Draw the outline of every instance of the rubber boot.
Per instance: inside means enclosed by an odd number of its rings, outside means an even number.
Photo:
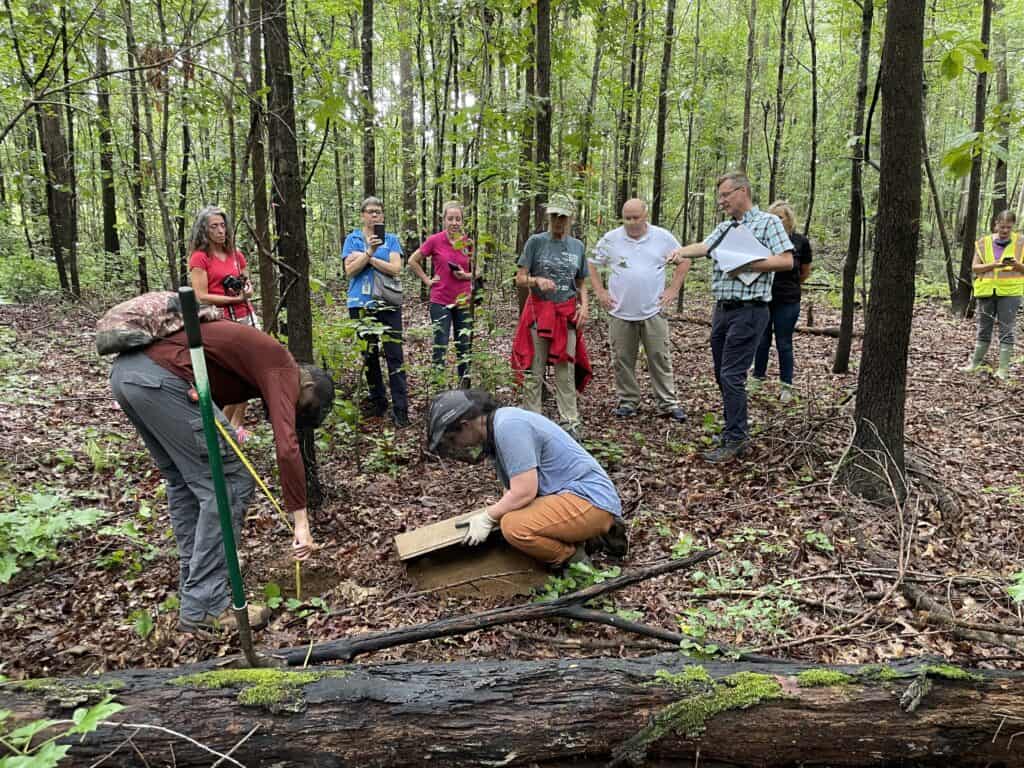
[[[978,370],[983,363],[988,351],[990,343],[989,341],[982,341],[978,340],[976,344],[971,361],[960,369],[962,372],[972,373]]]
[[[998,379],[1005,381],[1009,379],[1009,366],[1013,351],[1013,345],[1001,344],[999,355],[999,365],[995,374]]]

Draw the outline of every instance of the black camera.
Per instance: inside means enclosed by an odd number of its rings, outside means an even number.
[[[237,296],[243,291],[245,284],[245,279],[239,276],[229,275],[222,279],[222,285],[226,295]]]

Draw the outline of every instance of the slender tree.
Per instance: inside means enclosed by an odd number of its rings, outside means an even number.
[[[740,169],[746,170],[748,166],[751,128],[751,114],[754,74],[756,31],[757,0],[749,0],[747,23],[747,41],[744,92],[744,105],[741,144],[741,156],[739,165]]]
[[[904,447],[906,377],[915,290],[915,268],[919,244],[921,201],[921,141],[923,134],[923,60],[924,0],[889,0],[881,69],[882,111],[877,257],[872,262],[871,296],[866,313],[865,336],[854,417],[855,433],[842,473],[850,490],[873,500],[902,499],[906,493]]]
[[[104,28],[96,37],[96,48],[97,100],[100,176],[103,223],[103,247],[105,252],[112,255],[119,254],[120,250],[114,177],[114,151],[109,80],[105,73],[109,70],[106,33]]]
[[[668,95],[671,66],[676,0],[667,0],[665,11],[665,26],[661,68],[658,93],[656,139],[653,175],[653,188],[651,212],[651,220],[655,225],[660,223],[663,190],[662,183],[667,127]],[[698,18],[699,19],[699,0],[698,1]]]
[[[970,307],[973,293],[972,267],[978,224],[982,167],[982,154],[976,151],[972,158],[962,232],[961,257],[957,289],[952,297],[952,309],[955,314],[966,315]],[[976,77],[973,130],[980,135],[984,131],[985,123],[987,80],[987,69],[979,68]],[[981,46],[987,51],[990,38],[992,7],[992,0],[982,0]]]
[[[769,181],[769,200],[777,200],[778,180],[783,140],[785,103],[784,102],[784,89],[788,17],[791,0],[781,0],[780,11],[779,54],[777,72],[775,103],[775,126],[772,151],[770,156]]]
[[[399,56],[399,65],[401,128],[402,211],[402,240],[405,253],[411,254],[418,245],[419,239],[417,220],[416,132],[414,110],[412,59],[412,40],[403,40],[400,45]],[[399,6],[400,17],[407,17],[411,13],[406,0]]]
[[[851,133],[853,144],[852,148],[849,211],[849,235],[846,255],[843,267],[842,297],[840,330],[833,367],[833,373],[846,373],[849,369],[849,363],[853,334],[854,309],[857,269],[862,246],[864,210],[863,180],[864,144],[870,138],[864,136],[865,111],[867,92],[868,67],[870,58],[874,0],[862,0],[861,15],[860,49],[853,124]]]
[[[552,125],[551,78],[551,0],[536,0],[536,119],[535,140],[536,146],[535,193],[535,227],[539,229],[544,219],[544,206],[547,201],[551,169],[550,160]]]
[[[1004,21],[996,26],[995,34],[996,98],[997,105],[995,110],[996,130],[999,140],[1000,151],[994,155],[992,206],[989,222],[994,222],[996,215],[1009,207],[1007,183],[1007,159],[1009,152],[1009,134],[1008,125],[1010,118],[1009,111],[1010,107],[1007,65],[1007,49],[1005,21],[1000,18],[1002,3],[993,0],[993,22]]]
[[[375,167],[375,141],[374,120],[375,110],[373,84],[373,51],[374,5],[373,0],[362,0],[362,33],[361,38],[362,80],[361,84],[363,173],[363,191],[366,196],[377,195]]]
[[[815,22],[815,0],[803,0],[805,27],[808,38],[810,51],[811,99],[811,140],[809,164],[808,170],[809,184],[807,207],[803,230],[805,237],[809,235],[816,197],[817,172],[819,141],[819,124],[817,38]]]
[[[266,181],[266,149],[265,141],[266,119],[264,105],[264,73],[262,49],[262,0],[249,0],[249,69],[248,98],[250,117],[248,145],[252,180],[253,236],[258,258],[263,328],[273,335],[278,329],[276,308],[277,304],[277,272],[271,256],[270,239],[270,212]]]

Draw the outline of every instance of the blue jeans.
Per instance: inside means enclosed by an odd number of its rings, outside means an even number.
[[[768,303],[748,304],[727,309],[720,301],[716,306],[712,321],[711,344],[714,362],[714,373],[722,395],[725,426],[722,436],[727,443],[747,440],[747,403],[746,378],[758,343],[770,319]]]
[[[438,368],[443,368],[450,336],[453,329],[457,358],[457,367],[460,384],[467,379],[469,372],[469,357],[471,353],[471,340],[472,322],[468,308],[438,304],[432,302],[429,306],[429,313],[434,329],[433,352],[433,365]]]
[[[382,347],[388,371],[388,376],[394,411],[400,413],[407,413],[408,408],[406,371],[404,367],[402,312],[400,308],[385,308],[375,309],[349,307],[349,314],[351,319],[366,319],[386,326],[383,332],[373,332],[369,330],[360,330],[358,336],[366,342],[367,346],[363,353],[363,358],[369,390],[369,398],[373,403],[386,405],[387,399],[380,361],[380,352]]]
[[[756,351],[754,362],[753,377],[765,379],[773,332],[775,337],[779,361],[780,379],[784,384],[792,384],[794,370],[793,335],[800,311],[800,302],[774,302],[770,303],[770,319]]]

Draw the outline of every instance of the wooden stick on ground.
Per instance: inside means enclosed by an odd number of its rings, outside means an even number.
[[[283,655],[289,666],[322,663],[326,661],[343,660],[349,661],[358,655],[433,638],[465,634],[486,628],[515,622],[558,617],[583,618],[584,614],[578,612],[582,605],[595,598],[648,579],[689,568],[718,554],[718,550],[709,549],[696,553],[684,559],[663,561],[646,568],[627,573],[550,601],[499,608],[474,614],[464,615],[413,626],[359,635],[314,646],[310,654],[308,647],[285,650]],[[649,627],[645,634],[656,636],[657,628]],[[611,615],[596,611],[604,618]]]

